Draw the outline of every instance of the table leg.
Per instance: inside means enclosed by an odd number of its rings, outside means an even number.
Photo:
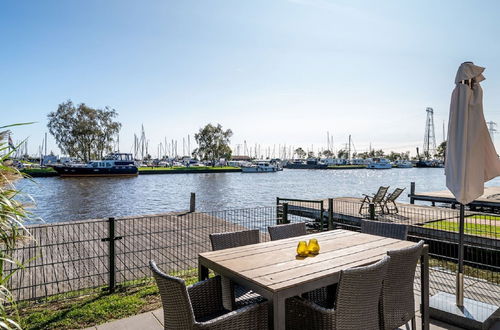
[[[276,294],[273,298],[273,308],[274,330],[285,330],[286,322],[285,303],[285,299],[283,299],[277,295]]]
[[[208,277],[209,272],[208,268],[204,266],[199,262],[198,263],[198,277],[199,281],[202,281],[209,278]]]
[[[428,249],[429,249],[428,245],[424,245],[421,257],[421,306],[420,310],[421,312],[422,326],[422,330],[428,330],[430,326],[429,311],[429,262]]]

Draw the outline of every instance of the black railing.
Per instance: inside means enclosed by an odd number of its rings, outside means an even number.
[[[268,240],[267,226],[288,222],[307,221],[309,231],[314,231],[340,228],[358,231],[363,218],[409,224],[409,239],[415,241],[424,239],[430,248],[431,264],[431,294],[440,291],[454,292],[454,273],[457,262],[457,235],[456,228],[458,210],[411,205],[398,205],[398,213],[383,214],[373,206],[360,210],[360,202],[355,199],[303,200],[278,198],[276,207],[267,207],[207,212],[180,212],[147,216],[104,219],[32,226],[28,227],[34,239],[26,242],[15,250],[15,257],[25,263],[25,267],[12,277],[10,285],[17,300],[30,300],[41,299],[51,296],[55,299],[78,295],[93,290],[107,289],[113,291],[116,286],[128,282],[140,281],[152,277],[147,262],[153,258],[166,272],[179,276],[196,273],[198,253],[210,250],[209,233],[254,229],[260,229],[262,242]],[[499,216],[467,211],[470,227],[466,226],[465,251],[466,296],[494,304],[500,305],[500,249],[496,221],[500,224]]]

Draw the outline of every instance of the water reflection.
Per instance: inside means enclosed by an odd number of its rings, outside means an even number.
[[[445,190],[445,178],[443,169],[415,169],[367,170],[286,170],[275,173],[221,173],[199,174],[145,175],[129,178],[34,178],[35,183],[22,179],[16,185],[35,199],[38,207],[32,211],[47,222],[72,221],[76,220],[146,214],[185,210],[189,207],[189,192],[197,192],[197,209],[202,210],[215,210],[274,205],[276,197],[312,199],[347,196],[359,196],[375,192],[381,184],[391,186],[390,191],[397,187],[406,188],[399,200],[408,200],[407,195],[412,181],[416,182],[417,192]],[[500,179],[494,179],[487,185],[500,185]]]

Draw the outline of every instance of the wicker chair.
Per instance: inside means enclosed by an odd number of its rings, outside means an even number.
[[[269,234],[272,241],[282,239],[299,236],[306,235],[306,224],[304,221],[299,223],[295,223],[285,224],[273,226],[269,226],[268,229]]]
[[[379,304],[381,296],[382,284],[384,278],[389,264],[390,257],[386,256],[377,263],[362,267],[354,268],[342,271],[337,292],[337,297],[333,307],[318,304],[309,300],[297,297],[287,299],[286,303],[287,319],[286,321],[287,329],[340,329],[344,330],[357,329],[379,329],[380,325],[379,308]]]
[[[361,232],[364,233],[392,238],[403,240],[407,240],[408,227],[407,225],[401,224],[384,222],[365,220],[361,220]]]
[[[209,235],[213,251],[259,243],[260,241],[260,232],[257,230],[247,230],[234,232],[214,233]],[[237,284],[233,284],[230,280],[222,277],[222,282],[224,305],[234,310],[242,306],[261,302],[265,300],[263,297],[252,291]]]
[[[416,329],[415,318],[414,292],[413,288],[416,266],[424,245],[424,241],[420,241],[418,244],[412,247],[389,251],[387,253],[390,257],[389,267],[384,282],[382,291],[381,316],[383,329],[395,329],[404,325],[411,321],[412,330]]]
[[[164,318],[164,329],[175,330],[214,329],[220,330],[231,329],[254,329],[256,330],[268,328],[268,312],[269,306],[268,302],[250,305],[232,312],[225,309],[222,304],[221,277],[217,276],[190,286],[186,288],[184,280],[166,274],[159,270],[154,261],[150,261],[150,266],[158,286],[163,306]]]

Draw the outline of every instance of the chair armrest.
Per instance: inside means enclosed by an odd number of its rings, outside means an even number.
[[[215,276],[204,281],[193,284],[187,288],[195,317],[199,318],[219,312],[224,309],[222,299],[221,276]]]
[[[299,328],[320,328],[331,329],[335,328],[335,323],[336,313],[335,309],[328,309],[320,306],[306,299],[298,297],[294,297],[286,300],[287,325]]]
[[[270,303],[266,301],[261,303],[249,305],[225,314],[206,322],[197,322],[198,326],[203,329],[250,329],[268,329],[268,315],[270,307]]]

